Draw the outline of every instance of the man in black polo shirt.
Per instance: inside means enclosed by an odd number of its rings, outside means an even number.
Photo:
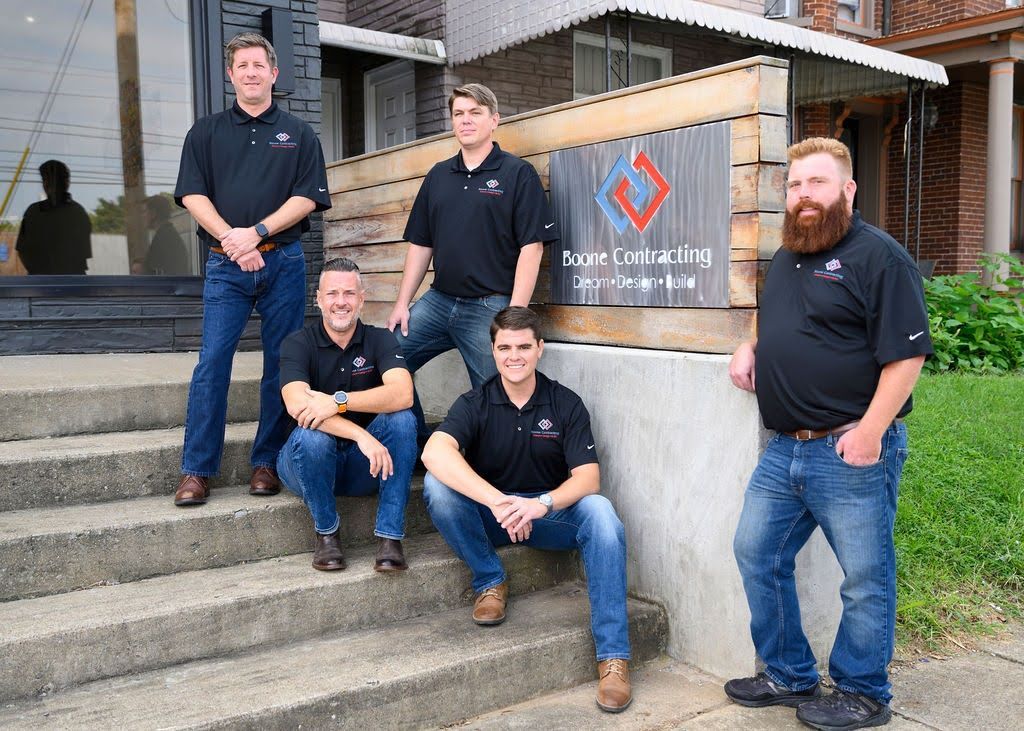
[[[199,238],[210,248],[205,271],[202,347],[190,385],[182,462],[182,477],[175,495],[175,505],[203,504],[209,496],[208,478],[219,471],[225,430],[228,386],[234,352],[253,307],[260,313],[264,366],[260,390],[260,419],[251,454],[253,469],[249,492],[256,495],[274,495],[280,490],[274,465],[287,433],[288,419],[281,402],[278,376],[279,346],[284,337],[302,326],[305,300],[305,264],[299,236],[309,229],[308,214],[330,207],[323,153],[310,125],[278,108],[270,96],[277,75],[276,54],[267,40],[256,33],[242,33],[226,44],[227,72],[237,94],[231,109],[199,120],[186,136],[174,199],[196,218]]]
[[[544,348],[538,315],[525,307],[510,307],[497,314],[490,328],[493,358],[499,373],[480,387],[461,396],[426,445],[422,459],[427,468],[424,495],[433,522],[454,552],[471,568],[473,589],[478,593],[472,614],[476,624],[493,626],[504,621],[508,589],[505,572],[494,547],[517,543],[548,550],[580,550],[586,572],[591,608],[591,626],[597,653],[599,682],[597,702],[607,712],[623,711],[631,701],[628,665],[630,654],[626,600],[625,539],[623,526],[610,502],[600,494],[600,472],[588,411],[578,395],[535,370]]]
[[[558,239],[558,232],[538,175],[530,164],[502,150],[492,138],[499,121],[496,96],[481,84],[469,84],[455,89],[449,100],[452,126],[461,149],[454,157],[436,164],[428,173],[415,200],[403,237],[409,242],[398,298],[386,326],[398,335],[412,373],[440,354],[457,347],[466,365],[473,389],[495,373],[487,331],[495,314],[507,305],[528,306],[535,288],[544,244]],[[410,310],[410,305],[433,259],[434,271],[432,286]]]
[[[912,409],[911,394],[926,356],[932,352],[921,275],[906,250],[884,232],[864,222],[851,205],[856,190],[848,148],[834,139],[811,138],[790,147],[783,245],[771,262],[762,293],[758,340],[740,346],[730,362],[730,376],[737,387],[755,392],[765,426],[776,431],[750,480],[733,547],[750,607],[752,638],[766,669],[755,677],[730,680],[724,690],[733,701],[747,706],[798,705],[797,718],[818,729],[853,729],[886,724],[891,716],[887,666],[893,651],[896,609],[894,529],[899,479],[907,452],[906,428],[901,418]],[[794,577],[796,554],[819,525],[844,571],[842,619],[828,665],[836,691],[821,698],[815,660],[802,629]]]
[[[374,569],[380,572],[406,569],[401,540],[404,536],[404,517],[416,455],[416,423],[412,413],[413,385],[398,343],[388,330],[365,325],[358,319],[364,302],[364,291],[358,267],[351,260],[342,258],[324,264],[315,298],[323,319],[287,337],[281,347],[281,393],[289,415],[297,422],[278,458],[277,468],[286,486],[304,499],[312,514],[316,536],[313,567],[320,570],[345,569],[339,534],[340,520],[334,496],[380,494],[375,530],[379,542]]]

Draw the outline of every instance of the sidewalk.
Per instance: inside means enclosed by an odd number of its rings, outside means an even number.
[[[729,702],[721,691],[723,681],[677,662],[662,660],[633,675],[634,703],[620,715],[603,714],[595,705],[596,682],[553,694],[461,723],[454,728],[492,731],[522,729],[631,729],[650,731],[675,729],[777,731],[808,728],[795,720],[793,709],[781,708],[748,709]],[[1011,637],[982,643],[979,650],[943,660],[926,659],[901,667],[892,677],[894,686],[893,719],[887,728],[897,731],[976,731],[1019,731],[1024,728],[1024,628],[1018,626]],[[495,678],[493,682],[503,682],[508,679]]]

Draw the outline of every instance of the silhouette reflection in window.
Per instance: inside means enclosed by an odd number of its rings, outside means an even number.
[[[180,235],[170,220],[171,206],[167,197],[162,195],[153,195],[146,199],[146,224],[154,233],[144,261],[141,274],[184,275],[190,274],[187,249]],[[133,265],[133,273],[139,273],[135,267]]]
[[[16,249],[29,275],[65,274],[70,275],[86,273],[87,261],[91,256],[91,222],[84,208],[72,199],[69,192],[70,174],[68,167],[58,160],[47,160],[39,168],[46,199],[32,204],[26,210],[22,219],[16,245]]]

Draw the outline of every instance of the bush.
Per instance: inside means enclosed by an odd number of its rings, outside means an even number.
[[[925,363],[925,370],[932,372],[1001,373],[1024,369],[1024,263],[1008,254],[981,259],[978,264],[990,275],[990,284],[978,273],[938,276],[924,282],[931,334],[935,355]]]

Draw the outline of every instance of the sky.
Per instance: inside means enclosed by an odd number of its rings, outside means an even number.
[[[99,198],[114,199],[123,194],[114,13],[114,0],[34,0],[21,3],[4,3],[0,12],[0,198],[7,193],[16,167],[38,121],[44,122],[3,218],[17,221],[27,206],[43,196],[37,167],[50,158],[61,160],[71,169],[71,196],[92,212]],[[137,6],[146,187],[146,195],[173,190],[183,138],[193,121],[188,15],[188,0],[135,0]],[[61,57],[80,24],[80,31],[64,75],[57,80]],[[56,92],[49,112],[44,111],[49,89],[56,81]]]

